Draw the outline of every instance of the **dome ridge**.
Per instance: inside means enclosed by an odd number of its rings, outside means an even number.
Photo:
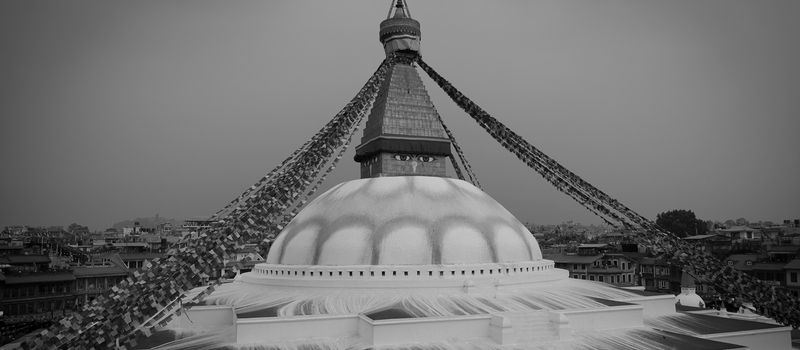
[[[541,260],[541,252],[535,238],[515,217],[486,193],[464,181],[450,178],[419,176],[396,176],[352,180],[333,187],[315,199],[295,217],[277,237],[268,254],[267,262],[273,264],[298,265],[409,265],[503,263]]]

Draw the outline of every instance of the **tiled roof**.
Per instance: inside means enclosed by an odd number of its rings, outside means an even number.
[[[778,271],[784,269],[784,268],[786,264],[780,263],[758,263],[754,262],[752,266],[753,270],[759,270]]]
[[[756,231],[755,229],[745,226],[733,226],[733,227],[726,229],[721,230],[721,231],[726,232],[733,232],[752,231]]]
[[[16,275],[5,274],[5,284],[9,285],[12,284],[37,283],[68,281],[76,280],[72,272],[66,271],[62,271],[58,272],[46,272]]]
[[[800,259],[794,259],[784,266],[785,269],[796,269],[800,270]]]
[[[582,255],[577,255],[555,254],[547,254],[542,256],[544,257],[542,258],[552,260],[558,263],[582,263],[580,264],[592,263],[602,257],[602,255],[594,255],[590,256]]]
[[[116,266],[84,266],[80,267],[74,267],[73,272],[76,278],[85,277],[114,276],[123,275],[127,275],[126,270],[120,267]]]
[[[728,257],[726,261],[734,261],[734,268],[741,270],[747,270],[752,269],[752,265],[746,265],[746,261],[750,260],[754,265],[758,259],[758,255],[754,254],[735,254]]]
[[[709,315],[685,313],[685,314],[662,316],[648,319],[644,322],[651,327],[693,335],[706,335],[713,334],[767,329],[785,327],[781,325],[759,322],[729,318],[725,318]]]
[[[13,265],[14,264],[20,264],[43,263],[48,263],[52,260],[47,256],[41,255],[11,255],[13,256],[1,257],[0,259],[0,263]]]
[[[157,258],[166,256],[164,255],[166,254],[159,253],[120,253],[119,256],[124,260],[151,260]]]
[[[712,234],[709,234],[705,235],[697,235],[684,237],[684,240],[701,240],[717,236],[718,235]]]
[[[414,67],[406,64],[397,64],[391,68],[388,79],[384,81],[364,128],[364,132],[361,140],[362,144],[381,135],[400,135],[433,138],[448,139],[439,120],[438,113],[434,107],[418,73]]]
[[[604,248],[610,246],[607,244],[603,243],[600,243],[596,244],[581,244],[577,247],[580,248]]]

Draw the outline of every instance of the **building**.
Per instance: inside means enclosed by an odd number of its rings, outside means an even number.
[[[681,267],[674,265],[663,259],[656,257],[646,257],[641,259],[641,281],[646,291],[675,294],[680,291],[683,273]]]
[[[556,267],[569,271],[570,278],[602,282],[620,286],[634,286],[638,285],[637,267],[638,265],[636,261],[625,254],[619,253],[611,253],[607,252],[610,247],[606,244],[583,244],[578,247],[578,254],[547,254],[543,257],[554,261]]]
[[[800,259],[795,259],[790,262],[784,266],[784,277],[786,282],[786,286],[789,291],[796,297],[800,298]]]
[[[0,309],[4,316],[3,320],[7,323],[47,319],[48,320],[58,318],[73,310],[75,306],[73,291],[74,275],[69,271],[50,271],[46,270],[34,271],[24,271],[11,272],[7,270],[0,274]]]
[[[242,273],[252,272],[252,270],[257,264],[265,262],[264,257],[260,254],[255,246],[252,245],[239,248],[230,258],[230,259],[226,264],[224,271],[220,271],[222,276],[230,277],[234,277]]]
[[[206,229],[211,227],[214,221],[210,218],[206,217],[194,217],[185,220],[183,226],[182,224],[182,229],[187,232],[196,232],[201,230]]]
[[[718,232],[731,238],[733,243],[760,242],[762,239],[761,230],[752,228],[747,226],[734,226],[729,228],[720,230]]]
[[[50,257],[39,255],[0,256],[0,305],[0,309],[3,313],[2,321],[7,324],[36,321],[54,320],[72,312],[78,306],[98,295],[128,276],[128,270],[113,265],[95,266],[82,266],[67,268],[53,268]]]
[[[684,237],[683,239],[689,242],[691,242],[700,246],[706,251],[717,256],[720,256],[729,254],[732,248],[732,240],[730,236],[718,234],[708,234],[706,235],[697,235]]]
[[[397,135],[377,134],[381,142],[363,141],[361,148],[362,179],[345,182],[318,196],[279,233],[265,263],[212,291],[203,305],[193,306],[176,319],[154,317],[160,326],[154,339],[165,341],[162,348],[287,348],[298,349],[357,348],[444,349],[471,348],[600,348],[614,348],[623,344],[630,348],[695,349],[788,348],[790,328],[778,325],[675,312],[673,295],[654,295],[623,289],[604,283],[569,278],[567,271],[555,268],[553,261],[543,258],[536,240],[518,220],[478,187],[465,181],[445,178],[437,164],[438,139],[431,142],[400,127]],[[393,101],[402,107],[392,111],[407,114],[396,122],[415,130],[413,115],[426,108],[411,70],[413,62],[400,60],[391,70],[376,106]],[[413,56],[419,48],[419,23],[411,19],[403,1],[398,1],[381,26],[380,38],[388,55]],[[106,331],[106,336],[85,338],[90,344],[107,342],[116,333]],[[106,323],[132,324],[124,313]],[[188,275],[202,262],[182,265]],[[386,116],[374,113],[370,118],[374,126]]]
[[[570,272],[556,267],[556,262],[544,257],[535,238],[522,223],[486,193],[466,181],[447,178],[438,160],[446,156],[443,139],[419,135],[434,112],[412,64],[401,57],[382,86],[356,154],[362,178],[338,184],[309,203],[277,236],[264,263],[256,264],[252,272],[239,275],[233,283],[223,284],[206,297],[204,304],[184,310],[177,319],[164,320],[155,337],[168,349],[187,347],[316,348],[469,349],[559,349],[568,348],[611,349],[623,344],[629,349],[760,349],[789,348],[791,327],[676,311],[674,294],[659,295],[570,276]],[[413,56],[419,51],[420,23],[410,18],[404,1],[397,0],[381,25],[380,38],[387,55]],[[626,256],[607,251],[605,245],[579,247],[584,268],[626,271],[633,265]],[[381,125],[391,120],[392,136]]]
[[[95,266],[82,266],[73,268],[73,274],[75,278],[74,285],[75,300],[78,305],[91,301],[98,295],[104,292],[118,283],[127,277],[129,273],[127,269],[113,264]]]

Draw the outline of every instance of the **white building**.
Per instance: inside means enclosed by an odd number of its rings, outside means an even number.
[[[654,295],[593,281],[569,279],[567,271],[554,268],[553,261],[542,259],[538,244],[525,227],[490,196],[464,180],[417,176],[362,179],[339,184],[313,201],[279,234],[265,262],[210,295],[203,306],[196,306],[167,326],[160,335],[173,341],[158,349],[182,349],[197,345],[222,346],[238,344],[247,348],[355,348],[378,347],[431,349],[435,348],[550,349],[790,349],[790,328],[775,324],[720,317],[703,313],[676,313],[674,295]]]

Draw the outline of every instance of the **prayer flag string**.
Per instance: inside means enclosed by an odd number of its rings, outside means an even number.
[[[752,302],[757,312],[784,324],[797,328],[800,324],[800,302],[785,291],[724,264],[697,245],[691,244],[660,228],[653,222],[635,212],[570,171],[526,141],[487,113],[468,98],[418,57],[416,62],[449,96],[499,143],[514,154],[558,189],[577,201],[583,206],[609,223],[608,217],[628,228],[634,228],[631,222],[641,229],[641,233],[634,237],[637,241],[652,249],[666,259],[676,261],[686,268],[700,282],[713,286],[720,292],[735,295],[744,300]]]

